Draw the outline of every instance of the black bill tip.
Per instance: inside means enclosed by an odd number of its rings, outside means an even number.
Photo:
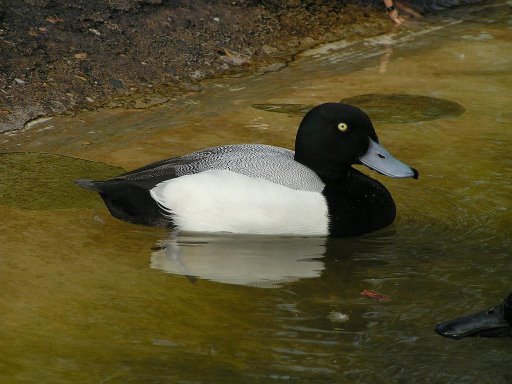
[[[411,167],[411,169],[413,172],[413,179],[416,179],[416,181],[419,177],[419,173],[416,169]]]
[[[435,326],[435,332],[442,336],[454,339],[460,339],[466,336],[466,335],[459,333],[455,328],[451,326],[451,321],[447,322],[441,323]]]

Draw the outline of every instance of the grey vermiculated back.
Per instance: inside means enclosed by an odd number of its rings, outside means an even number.
[[[239,144],[213,147],[182,156],[157,162],[119,176],[115,179],[129,180],[135,184],[150,188],[163,181],[173,178],[210,170],[228,170],[251,177],[264,179],[274,183],[298,190],[322,192],[324,184],[315,172],[294,160],[294,152],[284,148],[259,144]]]

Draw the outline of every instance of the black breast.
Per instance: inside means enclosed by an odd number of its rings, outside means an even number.
[[[362,234],[382,228],[389,225],[394,221],[396,214],[396,208],[393,200],[390,194],[384,186],[379,182],[352,168],[347,177],[335,182],[327,182],[323,193],[326,198],[329,212],[329,236],[340,237],[353,236]]]

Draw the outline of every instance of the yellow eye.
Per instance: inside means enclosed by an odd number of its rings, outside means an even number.
[[[338,127],[338,128],[341,132],[345,132],[348,131],[348,125],[345,123],[339,123],[337,127]]]

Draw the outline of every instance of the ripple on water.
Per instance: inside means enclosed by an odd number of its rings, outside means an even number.
[[[366,112],[374,122],[399,124],[397,123],[413,123],[451,117],[457,117],[463,114],[465,110],[463,106],[453,101],[421,95],[399,94],[363,94],[340,100],[341,102],[356,106],[360,108]],[[315,106],[314,105],[304,104],[286,104],[282,103],[274,104],[269,103],[265,104],[252,104],[253,108],[266,111],[287,114],[293,116],[297,115],[302,116]]]
[[[98,179],[110,178],[125,171],[121,168],[106,164],[60,155],[44,153],[27,153],[0,153],[0,174],[2,178],[0,185],[0,205],[10,206],[23,209],[40,210],[75,208],[88,208],[97,206],[99,202],[96,196],[74,185],[73,180],[84,177]]]

